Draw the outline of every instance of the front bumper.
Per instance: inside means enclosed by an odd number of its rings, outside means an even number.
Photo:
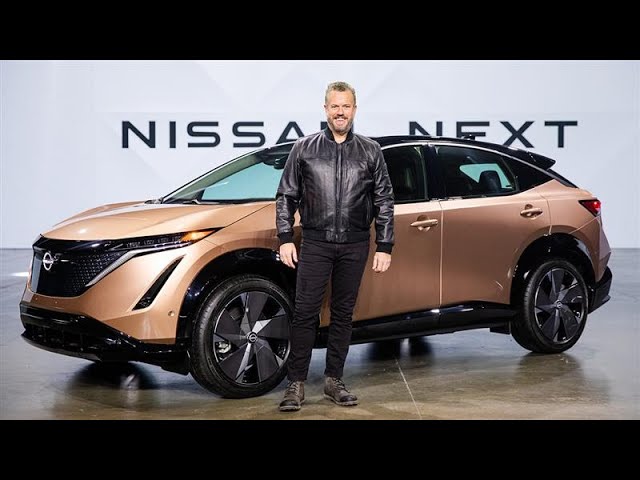
[[[114,329],[90,317],[36,308],[20,303],[21,320],[25,329],[22,336],[28,343],[47,351],[95,361],[114,362],[137,361],[161,366],[164,369],[185,374],[189,372],[188,354],[185,341],[174,344],[155,344],[142,342],[124,333]]]
[[[595,287],[591,289],[591,300],[590,304],[589,313],[594,311],[605,303],[610,300],[609,292],[611,287],[612,279],[612,273],[609,267],[607,267],[601,279],[596,283]]]

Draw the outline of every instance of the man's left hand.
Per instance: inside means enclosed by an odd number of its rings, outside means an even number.
[[[375,252],[373,263],[373,270],[378,273],[385,272],[389,267],[391,263],[391,254],[383,252]]]

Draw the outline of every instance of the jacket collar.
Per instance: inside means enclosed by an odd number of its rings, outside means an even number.
[[[326,127],[323,131],[326,137],[331,140],[335,142],[335,139],[332,131],[331,131],[329,127]],[[354,135],[352,129],[350,129],[344,142],[348,142],[352,140]]]

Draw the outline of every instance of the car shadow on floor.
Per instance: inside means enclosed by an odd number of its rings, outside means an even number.
[[[378,341],[370,344],[367,354],[368,359],[374,361],[392,360],[407,355],[411,357],[418,356],[431,356],[433,353],[433,349],[426,336],[412,337],[408,339],[397,339]]]

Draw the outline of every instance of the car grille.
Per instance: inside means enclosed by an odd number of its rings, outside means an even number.
[[[48,240],[41,245],[35,244],[31,278],[31,290],[36,293],[49,296],[68,297],[78,296],[88,288],[87,284],[108,267],[126,253],[122,251],[112,252],[107,251],[95,252],[88,248],[84,241],[82,245],[72,244],[68,241],[56,241]]]

